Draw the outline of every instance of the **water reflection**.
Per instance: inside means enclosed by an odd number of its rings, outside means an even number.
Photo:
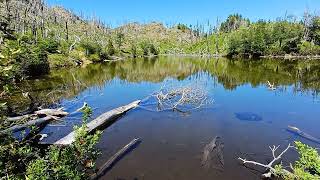
[[[53,70],[50,75],[39,79],[26,81],[19,85],[19,89],[11,99],[4,99],[8,101],[15,107],[27,106],[28,101],[21,96],[21,92],[30,92],[37,100],[43,104],[50,104],[57,101],[62,98],[72,98],[89,87],[102,88],[116,78],[118,78],[123,81],[122,83],[128,82],[132,83],[145,82],[161,82],[168,78],[183,80],[192,75],[194,79],[204,73],[212,77],[217,82],[211,82],[222,84],[225,89],[230,90],[234,90],[241,85],[250,84],[253,88],[261,85],[265,85],[268,81],[274,84],[278,91],[285,91],[290,85],[295,93],[311,93],[314,97],[319,93],[320,85],[320,62],[315,60],[278,60],[272,59],[254,60],[231,60],[223,58],[213,59],[206,59],[190,57],[157,57],[159,58],[130,59],[123,61],[111,62],[107,62],[103,64],[91,64],[84,68]]]

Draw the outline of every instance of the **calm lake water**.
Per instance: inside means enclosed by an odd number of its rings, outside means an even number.
[[[255,170],[243,167],[236,158],[241,157],[265,163],[271,159],[270,145],[281,145],[281,150],[294,141],[299,140],[315,147],[320,147],[319,145],[294,135],[286,130],[288,125],[295,126],[315,137],[320,138],[320,121],[319,117],[320,109],[320,99],[318,94],[320,89],[320,61],[264,60],[238,60],[177,57],[161,57],[151,59],[139,59],[88,65],[84,68],[53,71],[49,76],[35,80],[30,80],[20,85],[22,90],[31,92],[40,102],[48,104],[56,101],[69,112],[73,112],[86,101],[94,110],[94,117],[114,108],[131,102],[138,99],[143,99],[161,88],[165,81],[178,86],[191,83],[204,82],[214,103],[201,109],[195,110],[188,114],[170,111],[157,112],[146,109],[143,105],[129,112],[115,123],[106,129],[99,144],[102,154],[97,163],[98,167],[102,164],[119,149],[135,138],[141,138],[142,143],[113,167],[102,179],[141,180],[147,179],[158,180],[231,179],[259,179],[263,169]],[[51,142],[66,135],[72,130],[72,126],[80,123],[81,114],[74,113],[64,121],[51,124],[42,131],[50,136],[44,141]],[[219,136],[224,145],[223,152],[224,166],[219,162],[213,160],[210,167],[202,166],[201,161],[204,148],[215,136]],[[18,108],[25,106],[19,92],[10,103]],[[284,158],[284,163],[294,160],[296,154],[292,149]],[[268,89],[266,82],[274,83],[277,89],[273,91]],[[258,118],[247,119],[253,115]]]

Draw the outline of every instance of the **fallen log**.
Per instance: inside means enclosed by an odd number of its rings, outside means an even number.
[[[27,119],[33,116],[32,114],[27,114],[25,115],[13,117],[7,117],[7,121],[14,122],[14,121],[18,121],[23,119]]]
[[[290,132],[291,132],[300,136],[313,142],[320,144],[320,139],[313,137],[313,136],[302,131],[298,128],[293,126],[288,126],[287,130]]]
[[[220,137],[216,136],[211,142],[204,147],[203,155],[201,165],[204,166],[208,166],[208,162],[210,159],[210,154],[213,150],[214,149],[217,147],[217,143],[216,145],[217,139]]]
[[[134,139],[128,144],[121,149],[115,154],[103,165],[101,167],[98,171],[90,177],[91,180],[95,180],[99,178],[109,171],[116,163],[117,162],[122,158],[129,152],[135,148],[135,146],[136,146],[141,142],[139,138],[135,138],[137,139]]]
[[[32,126],[37,126],[47,123],[52,120],[57,119],[56,117],[50,116],[46,116],[46,117],[33,120],[29,121],[24,124],[20,125],[15,125],[7,129],[0,131],[0,135],[2,135],[10,133],[14,133],[25,129]]]
[[[52,116],[56,116],[59,117],[68,115],[68,112],[63,111],[62,108],[58,108],[60,109],[43,109],[36,111],[35,110],[35,114],[40,115]]]
[[[113,121],[116,118],[130,110],[138,106],[140,102],[140,100],[137,100],[127,105],[116,108],[105,113],[101,115],[87,124],[87,129],[89,133],[90,133],[99,128],[104,126],[106,124]],[[52,144],[59,145],[68,145],[74,142],[76,133],[75,131],[72,132],[54,143]]]

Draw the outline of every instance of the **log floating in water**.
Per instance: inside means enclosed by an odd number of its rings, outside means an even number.
[[[9,133],[14,133],[25,129],[31,126],[39,126],[39,125],[47,123],[52,120],[56,119],[55,117],[51,116],[46,116],[46,117],[33,120],[27,122],[27,123],[20,125],[15,125],[7,129],[0,131],[0,135],[6,134]]]
[[[35,114],[40,115],[53,116],[57,116],[59,117],[68,115],[68,112],[63,111],[61,107],[60,109],[44,109],[37,111],[35,111]]]
[[[320,145],[320,139],[314,137],[302,131],[298,128],[293,126],[288,126],[288,129],[286,129],[290,132],[292,132],[304,138],[314,142],[317,143],[319,143]]]
[[[95,180],[101,177],[102,176],[115,165],[115,163],[121,159],[125,154],[129,152],[133,149],[134,149],[136,145],[137,145],[141,142],[139,138],[135,138],[137,139],[134,139],[128,144],[121,149],[115,154],[103,165],[101,167],[98,172],[92,175],[90,179],[93,180]]]
[[[105,113],[101,115],[97,118],[93,120],[87,124],[87,129],[89,133],[101,127],[102,127],[109,122],[113,121],[116,118],[130,110],[138,106],[140,102],[140,100],[137,100],[127,105],[116,108]],[[74,142],[76,133],[75,131],[71,132],[71,133],[59,140],[54,143],[56,145],[68,145]]]

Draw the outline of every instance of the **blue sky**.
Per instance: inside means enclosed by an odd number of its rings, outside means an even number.
[[[194,25],[198,22],[203,23],[208,21],[215,22],[217,18],[224,20],[229,14],[238,13],[255,21],[260,19],[273,20],[279,17],[284,17],[286,13],[289,15],[294,15],[298,17],[303,16],[303,12],[308,8],[310,12],[320,14],[320,0],[191,0],[111,0],[46,0],[51,5],[61,5],[78,13],[81,11],[88,16],[95,15],[101,18],[105,22],[113,26],[117,26],[127,22],[131,22],[135,21],[143,23],[153,21],[160,21],[168,25],[180,22]]]

